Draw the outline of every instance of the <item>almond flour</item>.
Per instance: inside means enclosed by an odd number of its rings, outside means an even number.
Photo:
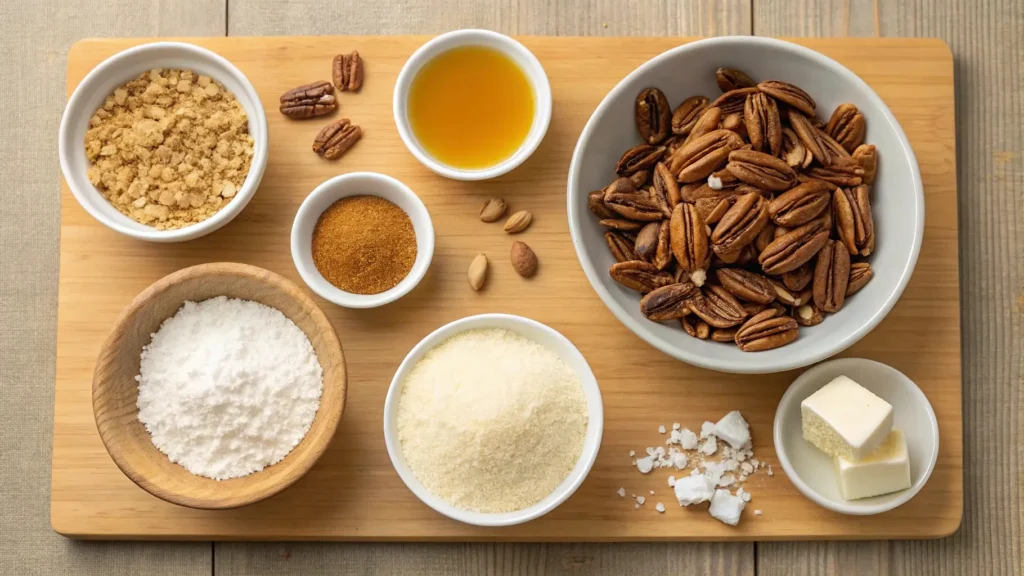
[[[531,340],[505,329],[482,329],[459,333],[431,350],[416,364],[404,381],[397,416],[398,436],[406,462],[428,491],[459,509],[488,513],[512,512],[531,506],[551,493],[570,474],[581,454],[588,421],[582,385],[573,370],[553,352]]]

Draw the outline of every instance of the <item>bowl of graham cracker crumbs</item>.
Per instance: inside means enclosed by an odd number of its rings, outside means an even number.
[[[135,238],[157,242],[175,242],[193,239],[214,232],[238,215],[251,199],[263,175],[267,160],[267,122],[263,107],[251,83],[234,65],[213,52],[188,43],[158,42],[133,47],[106,59],[85,77],[70,97],[61,122],[59,152],[63,175],[73,195],[88,213],[111,229]]]

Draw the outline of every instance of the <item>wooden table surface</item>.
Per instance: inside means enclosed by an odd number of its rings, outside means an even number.
[[[413,574],[786,574],[1017,574],[1022,573],[1021,440],[1021,381],[1024,231],[1020,198],[1024,185],[1024,39],[1024,5],[1018,0],[963,2],[956,0],[234,0],[84,0],[80,2],[10,0],[0,4],[0,207],[0,574],[170,575]],[[962,529],[951,538],[935,541],[730,544],[394,544],[104,543],[67,541],[49,530],[48,496],[53,397],[59,207],[56,136],[63,103],[66,53],[75,40],[95,36],[154,36],[435,33],[466,27],[491,28],[508,34],[617,35],[933,36],[946,40],[954,53],[956,72],[964,402],[965,507]]]

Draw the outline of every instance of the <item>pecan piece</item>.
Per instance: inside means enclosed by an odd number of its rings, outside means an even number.
[[[748,140],[748,133],[746,125],[744,121],[744,115],[737,113],[733,113],[724,117],[721,124],[721,128],[729,130],[734,132],[744,140]]]
[[[708,133],[686,144],[669,159],[669,170],[676,174],[679,181],[685,183],[695,182],[704,179],[727,163],[730,153],[743,145],[742,139],[732,131],[719,129]]]
[[[681,324],[684,331],[692,337],[704,340],[708,339],[711,332],[711,329],[708,324],[699,318],[693,318],[688,316],[681,319]]]
[[[827,167],[832,163],[832,157],[829,146],[824,143],[823,139],[826,135],[813,125],[808,118],[795,109],[788,109],[787,115],[791,128],[805,148],[821,165]]]
[[[814,305],[823,312],[834,313],[841,309],[844,302],[851,270],[849,253],[842,244],[834,240],[828,240],[821,249],[818,255],[812,288]]]
[[[864,170],[856,161],[852,161],[841,162],[833,161],[831,165],[827,167],[812,165],[807,174],[813,178],[825,181],[837,186],[859,186],[863,181]]]
[[[850,154],[863,143],[866,129],[865,116],[852,104],[841,104],[834,111],[824,131]]]
[[[718,129],[723,117],[722,109],[715,107],[707,107],[699,117],[695,124],[690,131],[683,143],[683,147],[696,139]]]
[[[824,315],[812,301],[791,309],[790,316],[801,326],[814,326],[820,324],[824,319]]]
[[[712,247],[716,254],[721,255],[733,252],[739,253],[740,249],[754,241],[769,220],[767,201],[758,193],[749,193],[738,198],[731,208],[724,214],[716,226],[711,237]]]
[[[617,263],[612,265],[609,271],[610,277],[617,282],[630,289],[646,294],[658,288],[674,283],[675,281],[671,275],[657,269],[653,264],[637,260]]]
[[[627,219],[642,222],[653,222],[661,220],[664,216],[662,210],[651,198],[649,193],[645,191],[639,191],[634,188],[628,178],[621,178],[606,189],[604,202],[607,207],[616,213]]]
[[[647,318],[654,321],[663,321],[683,318],[689,314],[688,301],[692,298],[700,294],[700,289],[690,282],[670,284],[656,289],[643,296],[640,302],[641,313]]]
[[[291,119],[304,119],[324,115],[337,109],[337,99],[333,93],[334,89],[331,83],[327,81],[318,81],[291,89],[280,97],[280,112]]]
[[[729,154],[726,169],[741,181],[761,189],[777,192],[781,192],[790,189],[796,182],[796,172],[785,162],[771,155],[751,150],[735,150]]]
[[[357,51],[353,51],[349,54],[339,54],[334,57],[332,64],[332,77],[335,87],[340,91],[357,91],[361,88],[363,81],[363,63],[361,57]]]
[[[814,100],[805,91],[794,85],[785,82],[774,80],[760,82],[757,87],[760,91],[777,100],[784,103],[810,117],[814,118],[816,105]]]
[[[774,275],[779,275],[796,269],[813,258],[828,238],[829,234],[829,229],[824,218],[819,218],[799,227],[787,231],[772,241],[759,255],[759,261],[765,274]]]
[[[737,69],[729,68],[718,68],[715,75],[717,84],[719,88],[723,93],[738,89],[754,87],[756,84],[747,74]]]
[[[633,243],[619,233],[610,231],[603,234],[610,251],[617,262],[624,262],[638,259],[634,251]]]
[[[673,261],[673,255],[671,247],[671,242],[670,225],[669,221],[662,221],[658,231],[657,242],[653,262],[659,270],[665,270]]]
[[[664,200],[664,204],[668,206],[669,210],[667,217],[671,217],[671,211],[681,200],[681,194],[679,185],[674,176],[669,169],[664,163],[660,162],[654,168],[652,179],[652,186],[654,193]],[[662,204],[662,200],[658,200],[659,205]]]
[[[618,218],[610,218],[599,221],[600,225],[611,230],[626,232],[635,232],[640,230],[646,223]]]
[[[870,280],[873,276],[873,272],[869,263],[865,262],[857,262],[850,265],[850,275],[847,286],[846,293],[847,298],[862,289]]]
[[[811,262],[807,262],[796,269],[782,274],[782,283],[789,291],[798,292],[804,290],[812,281],[814,273],[814,268]]]
[[[823,181],[812,179],[806,182],[801,183],[781,194],[771,201],[768,206],[769,214],[774,222],[779,225],[789,227],[795,227],[806,223],[822,214],[828,206],[830,199],[830,193],[829,186]]]
[[[351,123],[348,118],[342,118],[326,126],[316,135],[312,147],[313,151],[325,159],[332,160],[339,158],[361,138],[362,132],[360,127]]]
[[[659,89],[652,86],[643,90],[637,95],[635,105],[635,123],[641,138],[651,145],[658,144],[669,136],[671,125],[671,109],[665,94]]]
[[[640,144],[626,151],[617,163],[615,169],[616,173],[621,176],[629,176],[640,170],[646,170],[652,168],[661,158],[664,154],[666,148],[647,144]]]
[[[838,188],[834,194],[833,202],[834,206],[836,231],[839,238],[847,248],[851,255],[869,256],[874,249],[875,237],[868,187],[863,184],[852,189]]]
[[[780,156],[788,165],[794,168],[801,168],[806,169],[814,159],[812,154],[807,150],[795,132],[790,128],[787,127],[782,129],[782,144]]]
[[[639,189],[646,185],[649,180],[651,176],[651,170],[638,170],[627,177],[633,182],[635,188]]]
[[[610,209],[604,204],[605,190],[595,190],[588,194],[588,209],[596,216],[600,219],[609,219],[617,217]]]
[[[758,255],[774,240],[775,236],[776,228],[775,224],[769,221],[755,239],[753,245]]]
[[[689,301],[688,306],[691,311],[711,326],[717,328],[728,328],[741,324],[746,317],[746,311],[740,302],[729,292],[721,286],[709,284],[702,289],[702,296],[692,297]]]
[[[716,270],[716,276],[723,287],[738,298],[747,302],[762,304],[768,304],[774,301],[776,296],[774,287],[767,278],[760,274],[739,268],[721,268]]]
[[[673,111],[671,119],[671,130],[673,134],[680,135],[688,135],[703,114],[709,103],[709,99],[701,95],[695,95],[685,100]]]
[[[670,223],[670,241],[671,249],[680,270],[689,274],[692,279],[697,286],[703,286],[704,274],[709,257],[708,234],[706,225],[695,207],[686,203],[680,203],[674,208]]]
[[[779,156],[782,146],[782,128],[779,112],[775,100],[762,93],[748,95],[745,105],[743,116],[747,133],[753,150],[766,152],[774,156]]]
[[[694,204],[707,225],[711,226],[719,222],[732,206],[736,203],[738,196],[730,194],[730,195],[715,197],[709,197],[698,199]]]
[[[798,306],[811,298],[805,298],[800,291],[794,291],[789,289],[781,282],[774,278],[770,278],[769,281],[773,287],[775,295],[775,300],[779,303],[785,306]]]
[[[740,327],[735,336],[735,342],[740,349],[747,352],[763,351],[777,348],[790,343],[796,339],[799,333],[799,328],[797,323],[793,318],[779,314],[776,309],[769,308],[749,319]]]
[[[717,107],[721,109],[723,115],[727,115],[735,113],[743,114],[747,97],[758,92],[758,87],[746,87],[744,88],[738,88],[724,93],[711,103],[711,107]]]
[[[863,144],[855,149],[852,155],[853,159],[857,161],[864,171],[862,178],[864,184],[873,185],[876,177],[878,157],[876,146],[868,144]]]
[[[711,331],[710,337],[713,341],[725,343],[730,343],[735,341],[735,336],[738,330],[737,326],[732,328],[716,328]]]
[[[650,222],[641,229],[637,235],[633,250],[639,260],[651,261],[657,249],[658,235],[661,222]]]

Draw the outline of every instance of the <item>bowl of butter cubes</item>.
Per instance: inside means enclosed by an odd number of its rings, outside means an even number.
[[[820,364],[806,371],[791,384],[779,404],[774,423],[774,442],[779,461],[790,480],[807,498],[832,511],[854,515],[872,515],[892,510],[913,498],[927,482],[937,462],[939,443],[938,421],[928,399],[913,381],[894,368],[867,359],[843,358]]]

